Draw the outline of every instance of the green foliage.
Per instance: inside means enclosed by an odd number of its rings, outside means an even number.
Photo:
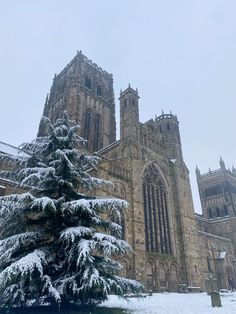
[[[137,292],[143,287],[135,281],[122,278],[118,276],[121,266],[118,262],[113,260],[113,256],[121,255],[132,251],[128,243],[120,239],[121,227],[109,219],[109,214],[117,215],[128,205],[125,201],[118,199],[101,199],[80,193],[81,189],[89,191],[108,182],[91,176],[89,170],[96,168],[99,161],[99,157],[83,155],[80,150],[85,141],[78,135],[78,126],[73,125],[66,113],[52,125],[49,119],[42,117],[42,123],[48,131],[47,136],[37,138],[31,143],[22,145],[20,149],[24,151],[24,156],[17,157],[6,155],[0,155],[1,160],[17,164],[18,168],[14,171],[5,171],[0,173],[0,177],[10,180],[22,187],[28,189],[27,193],[6,196],[0,198],[0,226],[1,230],[0,251],[0,307],[7,307],[38,306],[46,303],[65,306],[66,304],[89,305],[95,305],[106,299],[109,293],[115,293],[121,295],[128,292]]]

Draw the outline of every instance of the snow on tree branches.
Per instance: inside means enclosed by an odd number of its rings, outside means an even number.
[[[78,126],[70,122],[65,112],[63,118],[57,120],[53,125],[48,118],[43,117],[41,122],[48,130],[46,136],[36,138],[33,142],[23,144],[20,148],[25,154],[17,157],[9,155],[0,155],[0,160],[17,165],[13,171],[0,171],[0,178],[9,180],[28,191],[22,194],[17,194],[0,197],[0,307],[18,307],[48,304],[55,305],[95,305],[106,299],[109,293],[115,293],[121,295],[128,292],[137,292],[143,287],[136,281],[120,277],[118,274],[122,267],[119,262],[113,260],[114,256],[125,254],[133,250],[126,241],[121,240],[121,226],[111,220],[111,216],[119,216],[121,211],[128,205],[124,200],[107,198],[106,199],[91,197],[80,192],[90,190],[109,182],[92,176],[89,171],[97,166],[99,158],[95,156],[87,156],[80,152],[80,146],[84,144],[84,140],[78,135]]]

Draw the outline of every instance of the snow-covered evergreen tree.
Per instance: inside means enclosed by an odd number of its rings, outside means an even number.
[[[40,305],[44,303],[63,305],[73,304],[84,305],[95,305],[106,299],[109,293],[122,294],[139,290],[142,286],[135,281],[117,276],[122,266],[114,259],[114,255],[124,254],[132,250],[127,242],[121,239],[121,227],[109,219],[109,215],[118,215],[128,205],[125,201],[118,199],[108,199],[92,197],[87,193],[83,194],[78,192],[91,190],[108,182],[92,176],[90,170],[97,166],[99,157],[83,155],[78,148],[84,144],[84,140],[78,136],[78,125],[72,124],[65,112],[63,118],[57,120],[53,125],[48,118],[43,117],[41,123],[45,125],[48,131],[46,136],[36,138],[32,143],[22,145],[21,148],[26,154],[16,157],[8,155],[0,155],[1,160],[18,166],[16,171],[1,171],[0,177],[13,181],[21,187],[27,189],[27,193],[4,196],[0,198],[0,306],[4,307]]]

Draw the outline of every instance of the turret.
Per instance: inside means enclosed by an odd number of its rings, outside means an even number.
[[[121,89],[119,101],[120,99],[120,138],[123,139],[127,139],[128,137],[132,137],[136,138],[137,136],[137,130],[136,126],[139,121],[139,107],[138,100],[139,102],[138,89],[135,90],[129,86],[131,85],[129,84],[128,88],[123,91]]]
[[[199,169],[197,165],[195,171],[197,179],[197,180],[201,178],[201,174]]]
[[[171,154],[170,158],[172,158],[183,159],[182,152],[182,151],[179,128],[179,123],[176,115],[173,115],[170,111],[170,114],[165,114],[164,114],[163,110],[162,113],[163,114],[158,117],[156,117],[155,122],[159,130],[161,135],[162,135],[164,140],[169,147],[171,152]]]
[[[226,171],[226,168],[225,163],[222,158],[221,156],[220,158],[220,162],[219,160],[220,167],[222,171]]]
[[[38,132],[37,136],[44,136],[46,135],[48,131],[46,126],[44,125],[46,124],[41,122],[43,121],[40,121]],[[49,116],[49,104],[48,106],[49,100],[49,94],[48,92],[45,100],[43,115],[44,116]]]

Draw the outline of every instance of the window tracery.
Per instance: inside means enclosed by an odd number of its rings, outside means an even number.
[[[168,208],[167,199],[167,190],[164,182],[159,172],[154,165],[150,165],[146,170],[144,174],[143,181],[143,190],[144,212],[145,227],[146,251],[154,252],[158,252],[164,254],[172,254],[170,232],[170,228]]]

